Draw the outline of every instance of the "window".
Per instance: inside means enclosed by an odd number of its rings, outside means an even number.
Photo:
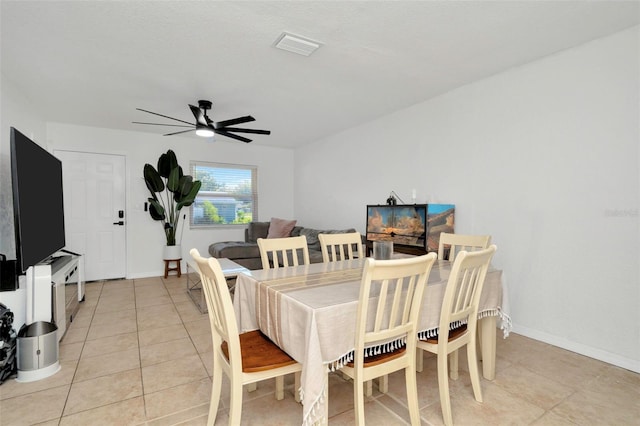
[[[224,226],[243,224],[251,222],[257,215],[258,204],[257,199],[257,167],[217,163],[191,162],[191,174],[195,180],[199,180],[203,183],[194,203],[190,206],[191,227]]]

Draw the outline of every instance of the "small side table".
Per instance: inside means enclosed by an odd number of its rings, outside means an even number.
[[[179,258],[181,259],[165,259],[164,261],[165,263],[164,278],[168,277],[169,272],[176,271],[177,273],[177,277],[181,277],[181,260],[183,259]],[[175,266],[171,268],[171,262],[175,262]]]
[[[193,258],[188,258],[186,262],[187,274],[187,292],[202,314],[208,312],[204,294],[199,276],[194,281],[189,272],[190,267],[195,273],[199,274],[199,270],[197,264]],[[248,269],[238,264],[227,258],[217,258],[221,266],[222,272],[227,280],[236,278],[238,274],[249,271]],[[231,287],[229,291],[233,291],[233,287]]]

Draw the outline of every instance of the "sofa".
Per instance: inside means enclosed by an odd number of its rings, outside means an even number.
[[[245,230],[245,241],[233,241],[217,242],[210,245],[208,249],[210,255],[217,258],[227,258],[251,270],[262,269],[262,264],[257,243],[257,238],[267,238],[269,234],[269,229],[272,222],[251,222]],[[323,261],[321,249],[318,234],[323,233],[340,233],[357,232],[354,228],[339,230],[320,230],[298,226],[293,226],[289,234],[292,237],[303,235],[307,238],[310,262],[313,263],[319,263]]]

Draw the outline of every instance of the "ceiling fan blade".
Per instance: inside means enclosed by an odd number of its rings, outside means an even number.
[[[193,123],[171,117],[157,113],[146,110],[139,108],[135,108],[138,110],[166,118],[184,123],[186,124],[193,125]]]
[[[195,118],[197,123],[208,127],[208,123],[201,109],[200,108],[193,105],[189,104],[189,106]]]
[[[180,131],[167,134],[162,135],[164,136],[167,136],[180,134],[190,132],[195,130],[197,129],[193,128],[189,130]]]
[[[268,135],[271,134],[271,131],[267,130],[252,129],[240,128],[228,127],[224,127],[222,130],[229,132],[249,133],[260,134]]]
[[[227,132],[223,130],[217,130],[216,128],[215,133],[220,135],[225,136],[239,140],[244,142],[247,143],[251,142],[252,140],[241,136],[232,134]]]
[[[164,126],[181,127],[193,127],[193,125],[188,126],[186,125],[168,124],[156,123],[138,122],[134,121],[131,123],[135,124],[154,125]]]
[[[255,119],[251,116],[245,116],[236,118],[233,119],[216,122],[214,124],[214,128],[221,128],[232,125],[255,121]]]

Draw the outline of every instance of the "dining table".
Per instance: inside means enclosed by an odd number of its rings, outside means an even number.
[[[234,308],[240,332],[260,330],[302,366],[300,395],[303,406],[302,425],[326,424],[328,420],[328,373],[339,369],[345,364],[353,360],[357,309],[365,258],[312,264],[281,268],[245,271],[237,276],[234,300]],[[511,326],[507,288],[502,271],[491,266],[487,273],[478,311],[478,323],[481,339],[481,355],[484,378],[491,380],[495,377],[496,327],[502,328],[504,338],[508,336]],[[441,308],[447,281],[451,270],[452,262],[437,259],[432,268],[424,294],[418,328],[418,338],[437,336]],[[368,353],[375,354],[395,349],[393,343],[368,349]]]

